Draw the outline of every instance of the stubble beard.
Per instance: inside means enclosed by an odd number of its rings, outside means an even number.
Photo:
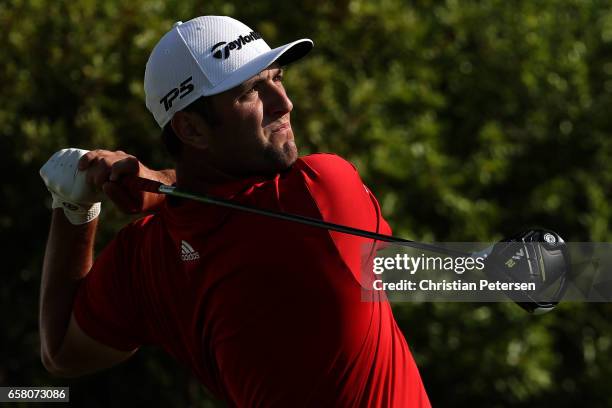
[[[296,161],[298,156],[298,149],[293,139],[285,141],[280,147],[272,145],[268,145],[264,151],[263,158],[266,164],[266,173],[272,174],[288,170]]]

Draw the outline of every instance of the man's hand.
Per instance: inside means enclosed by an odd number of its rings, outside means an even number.
[[[159,194],[145,192],[137,189],[129,180],[136,176],[161,182],[165,184],[173,184],[175,180],[175,174],[173,170],[154,171],[143,165],[137,158],[122,151],[93,150],[83,155],[78,164],[79,171],[86,171],[86,177],[87,181],[105,194],[121,211],[131,214],[157,210],[164,201],[164,196]]]
[[[99,216],[101,205],[100,196],[86,179],[86,173],[78,170],[78,163],[80,159],[88,150],[69,148],[56,152],[43,166],[40,170],[40,174],[53,199],[52,209],[61,208],[72,225],[81,225],[89,223]]]

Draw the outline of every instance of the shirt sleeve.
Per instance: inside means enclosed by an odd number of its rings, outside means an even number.
[[[137,288],[135,274],[137,269],[131,268],[129,264],[130,255],[126,250],[125,242],[130,239],[125,228],[117,236],[102,252],[96,259],[92,268],[87,276],[82,282],[78,289],[73,309],[76,320],[82,330],[93,339],[118,350],[131,351],[143,344],[144,332],[142,327],[135,289]]]
[[[306,157],[304,161],[313,173],[307,180],[307,185],[317,202],[319,208],[327,221],[335,222],[342,224],[385,234],[391,233],[391,229],[380,213],[380,208],[378,202],[373,194],[364,184],[359,175],[357,170],[351,163],[336,155],[330,154],[317,154]]]
[[[306,186],[317,207],[322,219],[326,221],[381,234],[390,235],[392,231],[389,225],[382,215],[379,204],[373,193],[365,186],[356,169],[352,164],[337,155],[329,154],[317,154],[304,157],[302,172]],[[330,234],[342,258],[352,271],[356,278],[360,281],[361,269],[366,261],[380,246],[381,242],[344,233],[331,231]]]

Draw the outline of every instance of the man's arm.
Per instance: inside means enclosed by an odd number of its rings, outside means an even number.
[[[72,314],[72,308],[79,282],[88,274],[93,262],[93,247],[98,219],[82,225],[72,225],[66,218],[61,209],[54,209],[51,227],[46,249],[42,273],[39,321],[41,344],[41,357],[45,368],[54,375],[68,377],[86,374],[110,367],[129,358],[136,350],[126,352],[114,349],[95,341],[81,331]]]
[[[122,177],[137,176],[144,177],[170,184],[174,182],[174,170],[155,171],[148,169],[134,157],[121,152],[98,150],[86,153],[77,149],[69,149],[56,153],[41,170],[41,174],[54,199],[52,222],[45,252],[41,285],[39,322],[42,362],[48,371],[56,375],[69,377],[82,375],[105,369],[129,358],[136,350],[127,351],[115,349],[93,339],[81,330],[73,315],[73,306],[79,285],[85,279],[93,264],[93,250],[99,210],[98,195],[95,191],[100,189],[124,212],[134,213],[154,210],[163,203],[163,196],[131,190],[121,183]]]

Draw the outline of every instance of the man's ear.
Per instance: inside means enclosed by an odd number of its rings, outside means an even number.
[[[204,149],[208,147],[208,143],[211,132],[210,126],[197,113],[180,111],[175,113],[171,120],[171,125],[173,130],[176,135],[184,144],[200,149]]]

